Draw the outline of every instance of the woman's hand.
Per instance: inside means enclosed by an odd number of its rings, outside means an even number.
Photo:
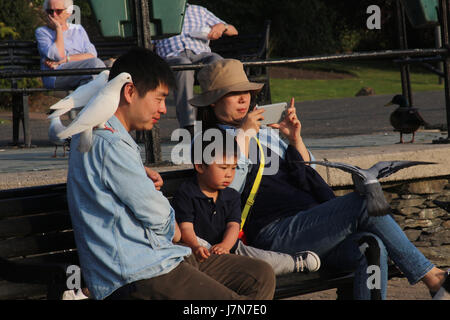
[[[155,186],[156,190],[160,191],[160,190],[163,185],[163,180],[160,174],[157,172],[149,168],[144,166],[147,176],[152,180]]]
[[[247,114],[245,118],[242,120],[241,125],[238,131],[236,136],[236,140],[242,153],[248,158],[250,139],[253,137],[259,132],[260,126],[260,121],[264,119],[263,112],[266,110],[262,109],[255,109]]]
[[[46,17],[47,19],[47,26],[52,29],[56,31],[58,31],[58,29],[62,30],[62,25],[55,19],[50,15],[48,13]]]
[[[280,130],[280,132],[286,136],[292,145],[296,145],[301,138],[301,123],[297,117],[294,98],[292,98],[291,101],[290,106],[287,110],[285,119],[281,122],[277,124],[272,124],[267,126]]]
[[[294,102],[294,98],[292,98],[290,106],[287,110],[287,114],[284,120],[278,124],[268,125],[271,127],[277,129],[289,139],[289,144],[293,146],[297,149],[304,161],[310,161],[310,155],[302,139],[301,134],[301,123],[297,117]]]
[[[255,109],[252,111],[248,112],[246,116],[242,121],[240,128],[241,129],[247,134],[251,136],[255,135],[259,132],[261,124],[260,121],[264,119],[263,113],[266,111],[263,109]]]

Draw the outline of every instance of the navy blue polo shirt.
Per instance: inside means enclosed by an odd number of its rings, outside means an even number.
[[[240,224],[241,220],[241,198],[239,193],[231,188],[221,189],[215,202],[201,191],[197,181],[197,177],[188,180],[181,185],[174,197],[172,204],[175,211],[176,220],[179,224],[183,222],[189,222],[193,223],[195,233],[199,237],[207,241],[212,245],[219,243],[223,240],[224,233],[228,222],[236,222]],[[237,242],[230,251],[234,252]]]

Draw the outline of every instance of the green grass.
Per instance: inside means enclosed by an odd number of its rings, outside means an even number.
[[[386,62],[335,62],[333,63],[324,63],[304,64],[300,67],[307,69],[350,73],[355,76],[353,78],[343,79],[318,80],[312,79],[279,79],[271,78],[271,93],[273,102],[284,101],[289,101],[292,96],[297,101],[329,99],[349,97],[354,97],[359,90],[364,87],[369,87],[375,90],[375,94],[392,94],[401,93],[401,87],[400,70],[398,66],[392,63]],[[443,90],[444,84],[439,85],[437,75],[435,75],[416,67],[412,67],[410,74],[412,91],[422,91]]]

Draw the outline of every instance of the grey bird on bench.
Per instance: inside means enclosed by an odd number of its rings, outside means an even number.
[[[381,186],[378,179],[387,177],[400,170],[411,166],[422,165],[437,164],[432,162],[412,161],[382,161],[377,163],[368,169],[362,169],[356,166],[337,162],[316,161],[304,162],[305,164],[316,164],[340,169],[351,174],[353,182],[358,193],[367,197],[367,208],[369,216],[382,216],[390,213],[391,209],[385,197]]]

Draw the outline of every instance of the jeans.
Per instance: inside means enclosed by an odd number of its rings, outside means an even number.
[[[375,217],[368,215],[365,198],[356,193],[351,193],[321,204],[310,209],[300,212],[295,215],[277,220],[266,226],[261,230],[252,244],[257,247],[265,249],[293,254],[298,251],[311,250],[319,255],[325,268],[347,271],[355,270],[354,299],[370,299],[370,292],[367,285],[368,274],[366,258],[360,250],[358,241],[362,236],[371,235],[376,239],[380,248],[381,297],[386,298],[387,276],[387,257],[388,255],[405,275],[411,284],[415,284],[435,266],[412,244],[398,225],[390,215]]]
[[[193,92],[195,77],[194,79],[195,70],[187,70],[183,71],[174,72],[176,80],[177,87],[174,93],[176,108],[176,113],[180,128],[184,127],[194,125],[196,118],[196,108],[195,108],[187,102],[194,97],[194,90]],[[202,63],[209,64],[222,59],[221,55],[211,52],[207,52],[196,54],[190,50],[185,50],[177,56],[167,57],[166,60],[170,65],[191,64]]]

